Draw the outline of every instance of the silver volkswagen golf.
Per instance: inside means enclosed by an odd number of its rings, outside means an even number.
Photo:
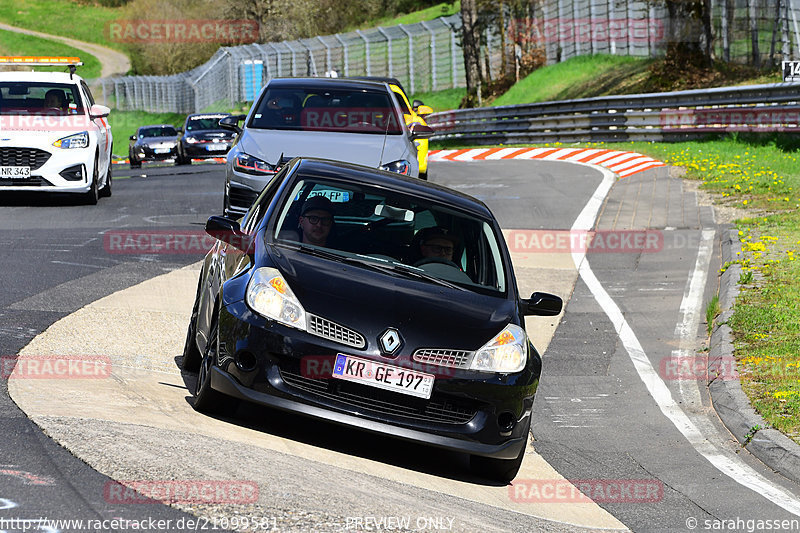
[[[263,188],[284,163],[296,157],[313,157],[348,162],[418,177],[418,166],[415,139],[431,137],[433,129],[420,124],[406,125],[402,113],[386,83],[328,78],[275,78],[264,87],[247,115],[232,116],[221,120],[220,125],[238,133],[237,140],[227,156],[226,179],[224,195],[224,212],[227,216],[244,214]]]

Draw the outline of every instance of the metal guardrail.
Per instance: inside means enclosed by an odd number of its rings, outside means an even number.
[[[800,134],[800,83],[779,83],[772,84],[684,91],[600,97],[575,100],[457,110],[432,114],[425,120],[437,131],[432,140],[459,140],[475,144],[509,144],[559,142],[681,141],[734,132],[784,132]]]

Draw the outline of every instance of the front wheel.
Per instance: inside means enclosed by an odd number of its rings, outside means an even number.
[[[211,373],[216,361],[219,348],[219,335],[218,324],[215,317],[209,336],[208,342],[201,361],[198,376],[195,392],[194,409],[207,414],[233,414],[238,404],[238,400],[214,390],[211,386]]]
[[[90,205],[96,205],[99,199],[98,180],[98,158],[96,157],[94,162],[94,166],[92,180],[89,190],[84,194],[84,200],[85,204]]]
[[[108,168],[106,175],[105,185],[100,189],[99,194],[100,197],[108,197],[112,196],[112,163],[113,162],[109,161]]]
[[[516,458],[512,459],[500,459],[480,456],[470,455],[470,469],[477,475],[487,479],[504,483],[509,483],[517,476],[526,451],[531,422],[529,416],[525,429],[524,435],[526,442]]]

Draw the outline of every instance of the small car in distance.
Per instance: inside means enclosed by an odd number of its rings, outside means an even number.
[[[143,161],[157,161],[175,158],[177,153],[177,141],[178,131],[174,126],[163,124],[159,125],[142,126],[138,128],[136,134],[130,136],[129,150],[129,160],[131,168],[140,168]]]
[[[198,372],[194,406],[197,411],[233,415],[239,400],[470,455],[472,469],[480,475],[507,482],[517,475],[528,441],[534,399],[543,363],[525,331],[525,315],[559,315],[563,304],[557,296],[537,292],[524,299],[518,292],[509,253],[497,220],[482,202],[461,193],[414,178],[342,162],[295,158],[274,175],[240,222],[224,217],[210,217],[205,230],[218,239],[203,262],[183,355],[182,368]]]
[[[204,159],[225,157],[234,142],[235,134],[229,130],[223,129],[219,124],[220,120],[231,115],[228,113],[200,113],[187,116],[183,128],[179,129],[176,165],[191,164],[192,159]]]

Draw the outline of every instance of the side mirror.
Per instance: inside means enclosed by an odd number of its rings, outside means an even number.
[[[137,140],[137,136],[135,135],[131,135],[130,138],[131,141],[135,141]]]
[[[559,297],[548,293],[538,292],[534,292],[529,299],[522,299],[523,315],[546,316],[556,316],[562,311],[563,305],[563,300]]]
[[[221,128],[232,131],[238,134],[242,132],[242,129],[238,125],[238,123],[246,118],[246,115],[232,115],[220,119],[219,124]]]
[[[417,123],[412,123],[409,127],[410,135],[412,140],[417,139],[426,139],[432,137],[436,132],[429,126]]]
[[[433,113],[433,109],[429,106],[425,105],[420,105],[415,111],[419,116],[423,116],[423,117]]]
[[[205,230],[210,236],[227,243],[244,252],[249,254],[253,253],[254,245],[253,237],[242,231],[238,222],[228,218],[220,216],[211,216],[206,223]]]
[[[184,132],[183,128],[177,128],[176,130],[179,135],[183,133]]]
[[[106,106],[98,104],[93,104],[89,110],[90,119],[103,118],[107,117],[110,113],[110,109]]]
[[[415,99],[412,103],[412,108],[416,113],[417,111],[417,109],[424,104],[421,100]]]

